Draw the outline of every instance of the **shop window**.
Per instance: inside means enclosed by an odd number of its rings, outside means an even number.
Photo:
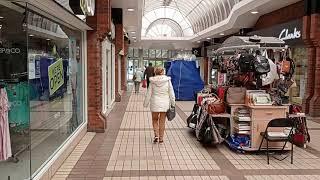
[[[134,57],[134,49],[133,48],[129,48],[128,58],[129,57]]]
[[[155,58],[156,56],[156,50],[152,49],[150,49],[149,52],[149,58]]]
[[[0,179],[29,179],[30,175],[30,119],[29,117],[30,111],[28,95],[29,95],[28,75],[27,69],[28,65],[27,56],[27,33],[25,25],[27,20],[26,15],[26,8],[15,6],[15,5],[5,1],[1,1],[0,4],[0,22],[1,26],[0,31],[0,107],[0,129],[1,133],[0,138]]]
[[[161,50],[156,50],[156,58],[161,58]]]
[[[139,56],[139,49],[134,49],[134,56],[132,57],[138,58]]]
[[[162,50],[162,58],[168,58],[168,50]]]
[[[6,94],[10,108],[5,112],[9,115],[7,121],[11,139],[10,145],[11,153],[7,153],[8,157],[0,159],[0,169],[1,179],[28,179],[39,170],[58,149],[77,129],[84,122],[83,111],[83,99],[84,95],[83,88],[82,69],[83,65],[82,54],[82,36],[81,31],[58,24],[39,14],[28,12],[28,10],[17,6],[9,2],[5,2],[1,1],[0,6],[0,22],[2,26],[0,30],[0,48],[10,49],[10,54],[8,50],[0,54],[0,85],[1,91],[0,95],[4,96],[4,89],[7,93]],[[53,23],[55,32],[44,31],[49,29]],[[1,139],[3,143],[3,136],[0,136]],[[32,9],[36,12],[36,7]]]
[[[149,53],[148,49],[144,49],[143,52],[143,56],[144,58],[148,58],[149,57]]]

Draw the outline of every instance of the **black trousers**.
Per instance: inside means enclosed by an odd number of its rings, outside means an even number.
[[[147,89],[149,87],[150,81],[148,76],[146,80],[147,80]]]

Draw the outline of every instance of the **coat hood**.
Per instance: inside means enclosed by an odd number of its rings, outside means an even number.
[[[157,86],[162,86],[166,84],[164,83],[167,83],[170,79],[171,81],[171,78],[165,75],[159,75],[161,76],[150,77],[150,81],[151,83],[156,85]]]

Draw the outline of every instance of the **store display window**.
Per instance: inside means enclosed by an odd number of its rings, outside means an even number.
[[[84,121],[83,114],[83,81],[82,71],[83,67],[82,50],[82,32],[76,28],[64,25],[40,14],[35,7],[31,7],[32,11],[28,9],[29,3],[24,7],[8,1],[0,1],[0,116],[0,126],[5,134],[0,136],[1,144],[6,144],[0,148],[0,169],[1,179],[28,179],[37,173],[55,154]]]

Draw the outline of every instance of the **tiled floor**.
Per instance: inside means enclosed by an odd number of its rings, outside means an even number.
[[[106,132],[94,135],[90,134],[86,136],[79,146],[65,163],[56,174],[54,178],[58,180],[67,179],[94,179],[99,180],[141,179],[162,179],[166,180],[193,179],[228,179],[232,180],[287,179],[320,179],[320,148],[318,144],[320,141],[320,124],[313,122],[309,123],[312,136],[312,143],[309,144],[307,149],[302,149],[295,146],[294,155],[294,164],[292,165],[288,160],[280,161],[271,158],[270,165],[267,164],[265,155],[248,154],[242,154],[231,151],[224,145],[220,145],[216,147],[209,147],[201,145],[195,138],[193,134],[186,126],[185,120],[192,110],[193,102],[177,102],[177,116],[175,120],[171,122],[167,122],[165,136],[165,143],[160,145],[152,143],[153,133],[151,122],[151,115],[148,108],[143,107],[144,92],[137,94],[126,94],[121,103],[117,104],[107,119],[108,123],[108,128]]]

